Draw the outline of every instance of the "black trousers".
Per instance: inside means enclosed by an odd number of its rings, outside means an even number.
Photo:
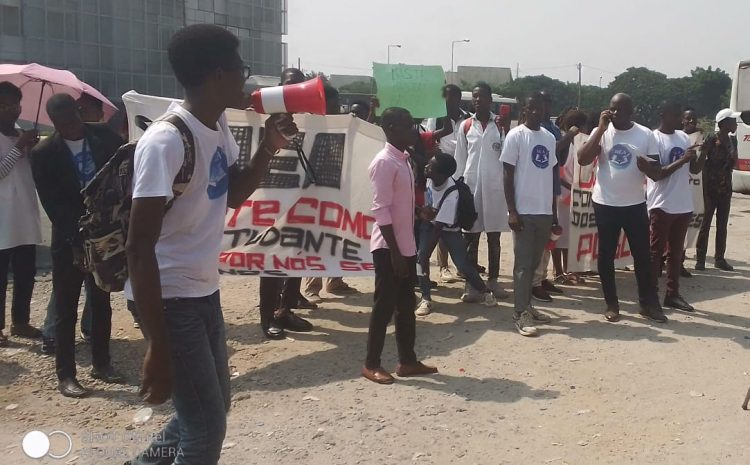
[[[730,212],[732,192],[718,193],[709,191],[704,188],[704,202],[705,210],[704,219],[697,240],[696,251],[698,260],[704,261],[707,253],[711,225],[715,212],[716,218],[715,253],[715,260],[721,260],[725,257],[728,223]]]
[[[500,242],[501,232],[487,232],[488,254],[488,268],[487,266],[488,278],[490,281],[497,280],[499,276],[501,248]],[[467,244],[467,255],[470,263],[478,268],[478,252],[480,241],[481,233],[464,233]]]
[[[641,305],[658,305],[657,289],[652,285],[650,264],[649,219],[645,202],[637,205],[622,207],[608,206],[594,203],[594,207],[599,238],[598,243],[598,270],[606,303],[610,305],[617,305],[619,301],[617,294],[614,263],[621,231],[624,230],[634,262],[635,272],[638,287],[639,301]]]
[[[381,356],[383,349],[388,325],[395,314],[395,322],[396,338],[400,364],[413,364],[418,361],[414,349],[416,334],[416,319],[415,315],[416,299],[414,288],[416,281],[416,256],[407,258],[409,269],[409,278],[397,278],[394,272],[389,249],[378,249],[373,252],[373,257],[375,269],[375,281],[374,304],[370,319],[367,346],[367,354],[365,364],[367,368],[374,369],[381,366]]]
[[[301,294],[300,291],[302,278],[289,278],[261,277],[259,290],[260,300],[260,313],[262,322],[268,323],[273,319],[275,311],[281,308],[286,310],[290,310],[298,307]]]
[[[9,266],[12,266],[14,279],[13,294],[11,310],[12,325],[29,324],[30,318],[30,305],[35,281],[36,269],[36,245],[23,245],[12,248],[0,250],[0,330],[5,329],[5,311]]]
[[[57,315],[55,332],[56,348],[56,367],[57,375],[60,380],[76,376],[75,349],[75,333],[77,318],[77,312],[81,288],[84,279],[91,288],[92,324],[91,340],[92,362],[93,367],[99,369],[105,368],[111,363],[110,354],[111,322],[112,312],[109,293],[102,290],[95,284],[93,276],[85,273],[73,264],[73,254],[71,248],[65,248],[52,254],[53,276],[53,286],[55,294]]]

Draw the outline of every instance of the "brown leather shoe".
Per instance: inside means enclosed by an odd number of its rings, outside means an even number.
[[[438,368],[426,365],[421,362],[416,362],[415,364],[409,365],[404,365],[400,364],[397,366],[396,373],[399,377],[407,377],[414,376],[429,375],[438,373]]]
[[[370,369],[366,367],[363,367],[361,372],[362,376],[375,383],[387,385],[388,384],[393,384],[395,380],[390,374],[381,367],[374,369]]]

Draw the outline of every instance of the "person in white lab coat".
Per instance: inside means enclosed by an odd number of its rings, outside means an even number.
[[[479,82],[472,91],[472,98],[476,114],[463,123],[457,137],[455,157],[457,164],[456,177],[463,177],[467,185],[471,188],[478,214],[478,218],[473,228],[466,232],[468,255],[470,261],[476,265],[478,258],[478,249],[481,232],[486,232],[488,244],[488,286],[493,292],[496,298],[507,298],[508,294],[498,284],[500,257],[500,232],[510,232],[507,219],[508,212],[504,194],[503,177],[503,168],[500,159],[506,131],[505,122],[491,112],[492,94],[489,85]],[[473,295],[469,286],[467,290],[468,300],[478,296]]]

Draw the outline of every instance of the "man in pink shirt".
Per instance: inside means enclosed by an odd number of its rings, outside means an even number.
[[[363,377],[380,384],[392,384],[395,380],[380,364],[388,324],[395,313],[396,336],[399,358],[396,374],[403,377],[438,373],[436,368],[425,365],[418,361],[414,350],[416,326],[414,287],[416,283],[416,245],[414,231],[415,197],[414,192],[414,175],[408,161],[409,156],[404,150],[416,142],[413,119],[407,110],[400,108],[389,108],[382,113],[382,126],[388,142],[383,150],[376,155],[368,169],[374,197],[372,210],[375,218],[370,247],[375,268],[375,283],[374,304],[369,327],[366,362],[362,370]]]

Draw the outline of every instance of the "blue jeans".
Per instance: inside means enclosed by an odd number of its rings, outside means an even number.
[[[448,251],[449,254],[459,272],[464,275],[467,282],[479,292],[487,288],[480,276],[475,266],[468,260],[466,243],[463,234],[458,231],[447,231],[443,230],[440,237]],[[433,233],[434,227],[431,222],[420,222],[419,250],[418,255],[420,264],[428,260],[431,253],[427,248]],[[423,300],[431,300],[430,280],[429,269],[423,270],[419,273],[419,281]]]
[[[157,435],[149,448],[132,461],[131,465],[217,465],[226,432],[226,421],[231,402],[229,369],[224,322],[220,302],[219,291],[209,296],[200,298],[170,299],[164,301],[164,308],[173,368],[173,390],[172,399],[176,413],[164,430]]]

